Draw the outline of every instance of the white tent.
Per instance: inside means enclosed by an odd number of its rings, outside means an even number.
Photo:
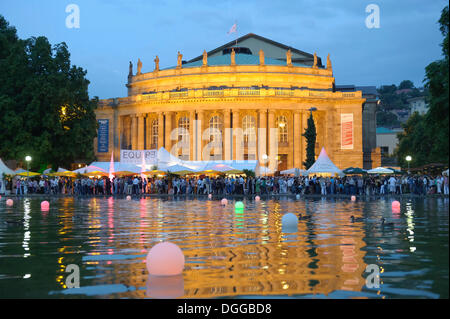
[[[263,166],[259,166],[256,168],[256,172],[255,172],[257,176],[267,175],[270,174],[274,173],[274,171],[268,167]]]
[[[173,155],[164,148],[162,146],[158,151],[158,169],[164,169],[165,167],[177,164],[183,164],[181,160]]]
[[[298,176],[303,175],[308,171],[302,169],[296,168],[290,168],[292,169],[285,170],[280,172],[280,174],[285,175],[294,175]]]
[[[195,170],[190,168],[189,167],[178,164],[174,164],[176,165],[168,166],[166,167],[166,171],[173,173],[181,172],[184,171],[188,171],[195,172]]]
[[[11,175],[15,175],[16,173],[15,171],[7,167],[1,159],[0,160],[0,178],[4,177],[3,176],[3,174]]]
[[[444,171],[443,170],[442,175],[447,175],[448,177],[449,173],[449,169],[448,169]]]
[[[329,159],[324,147],[321,151],[319,155],[319,156],[313,165],[307,170],[307,174],[324,173],[343,175],[345,174]]]
[[[372,174],[391,174],[395,172],[393,170],[382,167],[378,167],[367,171],[367,173]]]

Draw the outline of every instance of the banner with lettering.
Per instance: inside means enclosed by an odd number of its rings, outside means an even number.
[[[98,127],[97,140],[98,144],[97,146],[97,150],[99,153],[104,152],[108,152],[109,146],[109,119],[99,119],[98,122]]]
[[[347,114],[341,114],[341,149],[346,150],[352,149],[354,148],[354,144],[353,123],[353,115],[354,114],[351,113]]]

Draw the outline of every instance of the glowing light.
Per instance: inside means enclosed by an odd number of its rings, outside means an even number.
[[[182,251],[177,245],[170,242],[163,242],[157,244],[151,248],[147,256],[146,260],[146,264],[149,274],[157,276],[171,276],[178,275],[182,273],[184,268],[185,259],[184,255]]]

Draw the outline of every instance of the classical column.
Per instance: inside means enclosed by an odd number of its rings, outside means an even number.
[[[121,119],[118,113],[118,111],[117,107],[114,108],[113,129],[113,157],[114,161],[116,161],[116,159],[120,158],[120,141],[121,127],[122,127],[121,123]]]
[[[202,154],[204,142],[202,138],[203,136],[203,129],[205,126],[204,121],[205,123],[204,115],[204,111],[202,110],[198,110],[197,113],[197,130],[196,143],[197,147],[196,151],[197,153],[196,160],[201,162],[202,158]]]
[[[158,142],[157,149],[158,149],[164,146],[164,116],[163,112],[158,112]]]
[[[267,110],[265,109],[261,110],[261,108],[258,112],[259,116],[258,122],[257,141],[257,159],[259,162],[261,166],[265,166],[265,161],[267,161],[263,159],[263,155],[267,155]]]
[[[195,159],[195,151],[194,147],[195,143],[195,135],[196,131],[195,127],[196,123],[195,116],[195,111],[190,111],[189,116],[189,157],[190,161],[196,160]]]
[[[144,148],[147,150],[151,149],[152,139],[151,140],[152,128],[152,123],[153,119],[151,117],[151,113],[147,113],[146,116],[145,122],[146,130],[146,136]]]
[[[135,150],[137,149],[137,127],[138,129],[137,120],[137,116],[135,115],[131,115],[131,141],[132,149]]]
[[[231,147],[232,130],[231,129],[231,117],[230,110],[226,108],[223,112],[223,120],[224,118],[223,127],[222,137],[223,139],[223,159],[226,160],[232,160]]]
[[[144,148],[144,141],[145,137],[144,132],[144,114],[138,114],[137,120],[138,122],[138,134],[137,143],[137,147],[139,150],[143,150]]]
[[[301,145],[301,128],[300,115],[300,111],[296,110],[294,110],[293,119],[293,166],[296,168],[301,168],[301,151],[300,153]]]
[[[269,110],[268,113],[268,150],[269,168],[273,170],[277,170],[278,143],[275,124],[275,113],[273,110]]]
[[[233,117],[233,149],[233,160],[243,160],[243,138],[241,121],[240,117],[239,110],[234,110],[232,111]]]
[[[306,160],[306,150],[307,146],[306,139],[304,136],[301,136],[301,143],[300,141],[301,147],[301,165],[304,166],[304,164],[303,164]],[[301,134],[304,134],[305,130],[307,127],[307,121],[309,116],[309,112],[305,110],[301,112]]]
[[[165,112],[165,149],[170,152],[171,151],[172,143],[171,139],[172,125],[172,112]]]

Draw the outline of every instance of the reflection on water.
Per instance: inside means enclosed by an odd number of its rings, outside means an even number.
[[[402,199],[401,212],[392,212],[389,199],[355,201],[331,199],[299,200],[288,198],[256,202],[244,199],[245,210],[235,210],[233,200],[226,206],[221,206],[220,201],[188,199],[139,199],[130,201],[110,198],[79,199],[69,198],[50,199],[50,211],[40,212],[40,199],[17,199],[13,207],[6,207],[4,198],[0,203],[0,297],[38,297],[61,298],[75,297],[176,298],[203,298],[269,296],[352,298],[394,298],[403,297],[448,298],[448,198]],[[159,241],[170,241],[180,246],[185,254],[186,266],[182,276],[166,278],[148,276],[144,259],[148,249]],[[281,222],[283,214],[288,212],[313,216],[307,220],[300,220],[297,233],[283,233]],[[66,266],[73,263],[80,267],[80,289],[66,289]],[[380,287],[370,289],[365,285],[366,267],[371,263],[380,268]],[[350,215],[366,218],[363,222],[350,223]],[[380,222],[381,216],[394,225],[384,228]]]

